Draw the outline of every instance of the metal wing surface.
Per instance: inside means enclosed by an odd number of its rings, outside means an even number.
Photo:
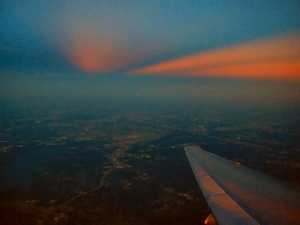
[[[235,163],[203,150],[198,146],[187,146],[185,151],[196,179],[209,206],[215,218],[219,225],[226,224],[300,224],[300,190],[274,178],[248,168],[241,166],[237,166]]]

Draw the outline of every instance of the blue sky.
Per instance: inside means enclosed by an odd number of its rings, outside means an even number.
[[[83,73],[100,75],[106,73],[126,72],[131,69],[169,59],[210,50],[267,37],[271,37],[300,30],[300,1],[257,1],[173,1],[169,0],[163,1],[133,1],[129,0],[119,1],[113,1],[45,0],[41,1],[31,0],[22,1],[3,1],[1,9],[2,20],[0,31],[0,61],[1,71],[33,71],[37,73]]]

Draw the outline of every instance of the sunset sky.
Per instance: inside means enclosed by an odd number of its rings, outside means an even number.
[[[161,62],[135,70],[134,73],[139,74],[146,74],[150,75],[159,74],[165,74],[183,76],[193,76],[197,77],[201,76],[212,77],[228,77],[233,78],[237,77],[246,78],[259,78],[279,80],[300,80],[300,34],[291,34],[285,36],[242,44],[235,45],[202,53],[194,54],[174,59]]]
[[[253,1],[247,2],[225,1],[150,1],[146,0],[138,1],[127,0],[121,1],[111,1],[47,0],[41,1],[25,0],[23,1],[3,1],[1,9],[0,48],[0,68],[2,73],[19,72],[46,74],[68,74],[77,73],[96,76],[108,74],[162,75],[220,77],[232,77],[300,80],[300,70],[299,66],[300,58],[300,2],[295,0],[283,1]]]

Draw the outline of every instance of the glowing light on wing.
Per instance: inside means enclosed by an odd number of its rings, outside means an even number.
[[[187,56],[180,58],[163,62],[153,65],[135,70],[134,74],[164,74],[186,76],[198,76],[231,77],[255,78],[272,79],[285,79],[300,80],[300,34],[296,33],[282,37],[275,38],[238,45]]]

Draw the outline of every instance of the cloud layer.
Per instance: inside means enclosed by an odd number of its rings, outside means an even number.
[[[285,79],[300,80],[300,33],[294,33],[288,35],[236,45],[201,53],[186,56],[162,62],[152,65],[137,69],[132,73],[139,74],[163,74],[185,76],[230,77],[252,78],[275,79]]]

